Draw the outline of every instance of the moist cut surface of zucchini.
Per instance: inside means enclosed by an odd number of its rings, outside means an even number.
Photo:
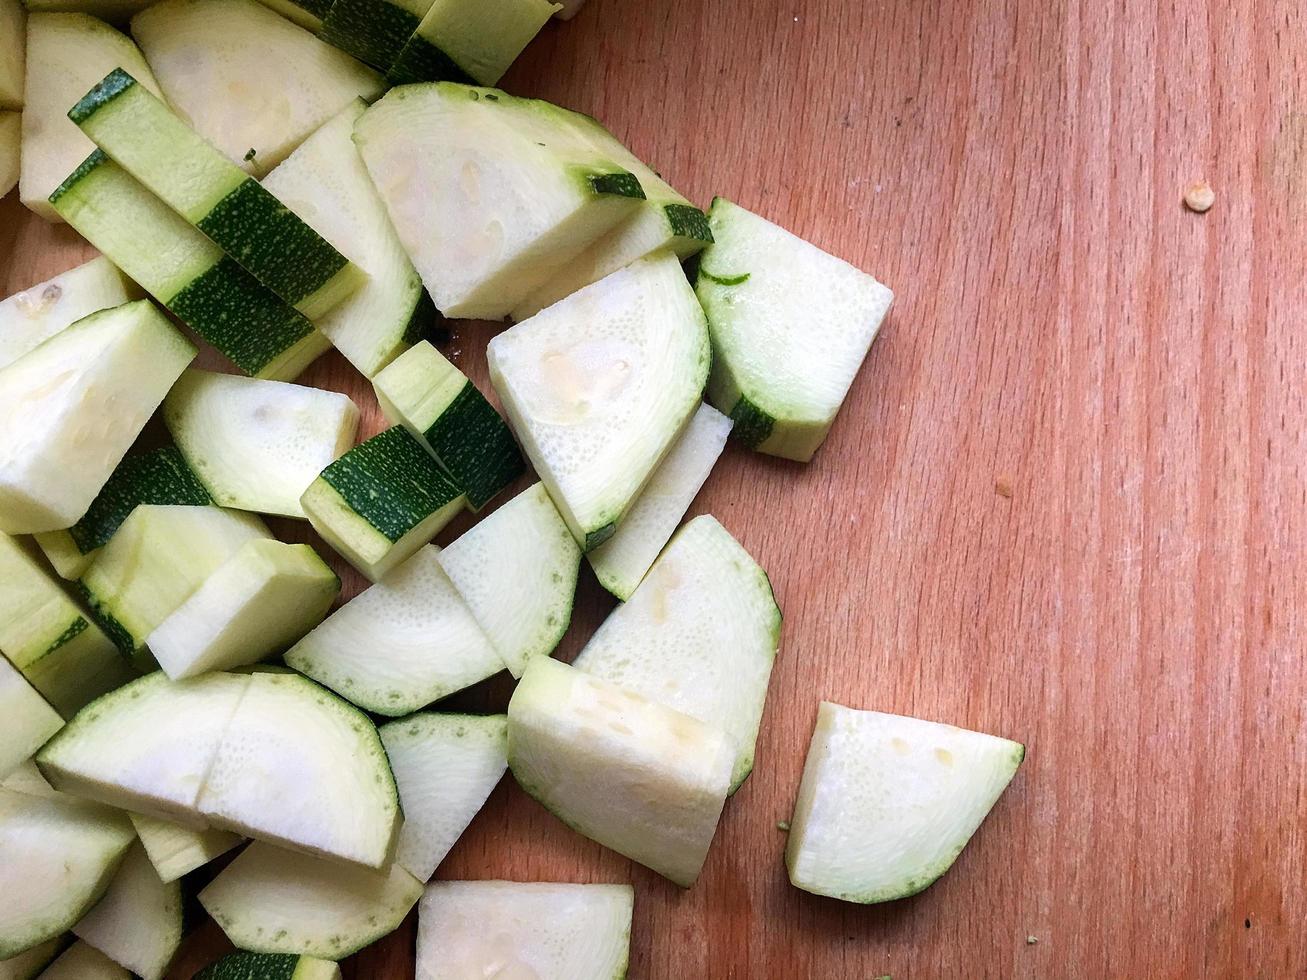
[[[5,366],[82,317],[98,311],[120,305],[138,297],[139,291],[111,262],[101,256],[19,292],[0,302],[0,367]]]

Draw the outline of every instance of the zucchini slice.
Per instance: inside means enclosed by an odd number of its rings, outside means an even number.
[[[42,973],[43,969],[56,957],[64,945],[64,937],[60,936],[49,940],[13,956],[0,960],[0,980],[32,980]]]
[[[422,895],[422,884],[396,863],[382,872],[317,859],[254,842],[200,893],[200,902],[234,944],[252,952],[305,955],[339,961],[396,929]]]
[[[435,310],[400,242],[352,139],[354,124],[367,105],[357,98],[308,138],[265,178],[262,185],[368,274],[368,281],[315,324],[360,372],[370,378],[419,337],[434,319]]]
[[[24,5],[20,0],[0,0],[0,110],[19,110],[23,107],[24,95],[25,38],[26,15]]]
[[[208,966],[198,973],[193,980],[340,980],[341,974],[338,964],[332,961],[294,954],[272,954],[237,951]]]
[[[0,370],[0,530],[12,533],[42,532],[71,526],[87,510],[171,386],[197,351],[150,302],[141,300],[90,315]]]
[[[74,934],[145,980],[160,980],[181,944],[183,927],[181,887],[178,882],[164,883],[152,865],[144,847],[137,843],[128,850],[104,896],[72,929]]]
[[[504,670],[504,663],[441,568],[438,548],[428,544],[374,585],[338,609],[286,653],[285,662],[364,709],[387,717],[407,714]]]
[[[629,599],[655,561],[711,472],[724,447],[733,422],[707,404],[701,404],[659,467],[652,476],[612,537],[586,556],[602,586],[623,601]]]
[[[47,199],[95,147],[66,116],[69,109],[95,83],[116,66],[124,68],[156,94],[160,90],[141,53],[131,39],[95,17],[80,13],[32,13],[27,17],[26,100],[22,121],[20,197],[23,204],[50,222],[63,220]]]
[[[62,798],[35,796],[0,788],[0,958],[7,958],[63,934],[94,905],[104,892],[134,837],[127,818],[108,809]]]
[[[909,717],[852,709],[823,700],[804,769],[788,838],[786,861],[792,885],[812,893],[858,903],[876,903],[903,898],[924,890],[948,870],[1015,774],[1024,757],[1024,746],[1010,740]]]
[[[237,834],[217,829],[193,830],[170,821],[131,812],[129,817],[158,878],[165,883],[173,882],[190,872],[205,865],[240,844],[243,839]]]
[[[518,98],[499,91],[443,82],[395,88],[362,115],[355,128],[356,142],[400,238],[437,306],[446,316],[499,320],[561,267],[638,207],[644,195],[636,178],[578,136],[567,110],[536,100]]]
[[[580,551],[542,484],[534,484],[474,526],[440,553],[439,562],[512,675],[519,678],[530,660],[549,656],[561,639],[570,623],[580,561]]]
[[[421,980],[459,980],[464,977],[498,976],[529,977],[538,980],[623,980],[627,975],[634,894],[631,885],[498,881],[436,881],[428,889],[420,905],[417,950],[417,977]]]
[[[380,95],[385,87],[380,75],[254,0],[162,0],[134,16],[131,29],[154,70],[166,98],[186,122],[224,154],[256,175],[266,173],[322,124],[360,97],[370,101]]]
[[[14,111],[0,111],[0,198],[6,196],[19,182],[21,171],[21,113]],[[16,2],[16,0],[0,0],[0,2]]]
[[[51,195],[51,203],[70,225],[95,245],[162,304],[249,375],[290,381],[331,344],[306,318],[257,281],[221,249],[164,204],[97,148]]]
[[[709,212],[714,242],[702,252],[695,291],[708,317],[715,358],[709,392],[712,403],[735,420],[734,436],[761,453],[807,462],[821,445],[892,303],[893,293],[870,276],[761,217],[718,197]]]
[[[148,646],[164,671],[175,680],[251,664],[284,650],[323,620],[340,589],[340,580],[308,544],[287,544],[273,539],[258,539],[247,542],[149,635]]]
[[[0,712],[5,719],[5,737],[0,746],[0,778],[7,777],[63,727],[63,719],[7,659],[0,657]]]
[[[390,68],[410,37],[417,29],[433,0],[334,0],[323,19],[322,38],[361,61],[383,72]]]
[[[423,713],[400,719],[380,727],[379,733],[393,769],[405,817],[396,852],[395,861],[421,881],[427,882],[483,805],[507,769],[507,720],[505,715],[483,716]]]
[[[311,854],[380,869],[390,861],[401,820],[395,783],[376,729],[366,715],[305,678],[289,673],[255,673],[226,729],[199,796],[198,810],[216,826]]]
[[[466,496],[419,443],[402,426],[395,426],[362,443],[325,468],[306,490],[300,503],[317,532],[367,578],[375,583],[424,545],[464,508]]]
[[[61,955],[43,972],[38,976],[37,980],[133,980],[130,972],[84,941],[77,941]]]
[[[491,378],[524,449],[574,535],[587,552],[611,536],[699,404],[711,358],[705,319],[674,255],[664,252],[623,269],[493,338],[487,350]]]
[[[752,770],[756,739],[779,638],[781,617],[766,573],[714,518],[705,514],[688,523],[674,538],[627,602],[613,611],[573,663],[576,667],[726,731],[737,748],[731,791],[735,791]]]
[[[508,706],[509,766],[521,787],[574,830],[655,871],[683,887],[690,887],[702,868],[730,787],[736,755],[735,743],[724,731],[560,662],[544,657],[529,664]]]
[[[388,422],[404,425],[462,487],[474,512],[478,510],[525,472],[525,462],[506,423],[469,379],[427,341],[421,341],[396,359],[373,379],[379,405]]]
[[[321,471],[354,444],[359,418],[358,406],[345,394],[292,384],[197,370],[184,372],[163,403],[164,421],[191,468],[219,506],[303,519],[300,497]]]
[[[470,3],[465,0],[436,0],[428,4],[420,23],[416,25],[389,67],[387,78],[393,84],[441,81],[466,82],[489,86],[495,85],[560,5],[549,0],[506,0],[496,3]]]
[[[0,303],[0,367],[7,365],[81,318],[98,311],[121,305],[139,296],[139,291],[109,260],[101,256],[11,296]]]

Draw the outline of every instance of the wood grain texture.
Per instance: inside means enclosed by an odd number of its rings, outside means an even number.
[[[1307,605],[1307,339],[1307,102],[1307,14],[1294,0],[868,0],[665,0],[647,4],[595,0],[571,25],[550,24],[503,84],[595,113],[696,201],[723,193],[870,271],[894,287],[899,299],[825,447],[807,468],[730,449],[693,509],[715,513],[771,573],[787,621],[751,779],[728,805],[703,877],[688,893],[571,833],[506,780],[440,871],[440,876],[633,882],[638,890],[630,976],[644,978],[1268,978],[1307,976],[1307,688],[1302,611]],[[787,886],[776,820],[788,818],[819,698],[976,727],[1028,743],[1027,763],[949,875],[916,899],[866,909],[808,896]],[[71,233],[31,220],[10,197],[0,208],[5,293],[63,269],[87,251]],[[346,977],[389,980],[412,976],[413,916],[401,931],[347,964]],[[610,608],[587,571],[563,656],[573,655]],[[486,326],[458,324],[449,346],[484,387]],[[377,428],[370,392],[334,355],[305,379],[354,393]],[[174,974],[184,978],[223,944],[211,923],[188,947]],[[1201,218],[1180,206],[1185,186],[1205,176],[1218,192],[1216,208]],[[510,689],[501,678],[459,699],[473,706],[503,706]]]

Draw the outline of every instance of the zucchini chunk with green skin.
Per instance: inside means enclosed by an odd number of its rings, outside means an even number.
[[[162,0],[132,18],[132,32],[151,64],[169,104],[200,134],[234,162],[255,175],[267,173],[307,137],[357,98],[376,99],[386,88],[380,75],[254,0]]]
[[[322,38],[361,61],[383,72],[388,70],[418,26],[433,0],[334,0],[323,19]]]
[[[393,863],[383,872],[321,860],[254,842],[198,895],[201,903],[235,945],[254,952],[306,955],[331,960],[343,959],[396,929],[422,895],[422,884],[400,866]]]
[[[62,954],[43,972],[39,976],[36,980],[132,980],[131,973],[86,942],[78,940]]]
[[[0,0],[0,110],[19,110],[23,107],[24,95],[25,39],[26,15],[22,0]]]
[[[673,539],[629,600],[613,611],[573,663],[576,667],[726,731],[736,746],[736,761],[730,792],[734,792],[752,770],[756,738],[779,639],[781,617],[766,573],[715,519],[706,514],[688,523]]]
[[[0,959],[7,958],[63,934],[101,898],[134,837],[126,817],[105,808],[60,798],[43,797],[0,789]]]
[[[434,320],[435,310],[398,238],[353,141],[353,126],[367,105],[358,98],[321,127],[265,178],[262,185],[368,274],[368,281],[315,324],[360,372],[370,378],[419,337]]]
[[[122,69],[113,69],[69,110],[69,116],[107,155],[238,262],[267,288],[307,317],[315,318],[329,311],[361,285],[367,276],[259,183],[188,126],[157,97]]]
[[[164,421],[196,476],[219,506],[303,519],[300,497],[321,471],[354,445],[359,419],[359,408],[344,394],[293,384],[190,369],[180,377],[163,403]]]
[[[340,980],[341,975],[339,965],[332,961],[294,954],[272,954],[237,951],[206,967],[196,975],[195,980]]]
[[[40,532],[69,527],[86,512],[175,380],[197,351],[149,301],[137,301],[87,316],[0,370],[0,530],[10,533]]]
[[[202,786],[214,761],[222,736],[249,684],[250,676],[217,673],[181,682],[172,682],[160,671],[111,692],[84,708],[36,757],[41,773],[60,791],[174,822],[199,831],[207,826],[195,807]]]
[[[949,869],[1015,774],[1024,756],[1025,746],[1010,740],[909,717],[853,709],[822,701],[788,835],[786,861],[792,885],[812,893],[858,903],[877,903],[907,897],[925,889]]]
[[[203,866],[240,844],[243,838],[236,834],[218,829],[193,830],[169,821],[130,812],[131,822],[159,879],[166,883],[175,881],[191,871]]]
[[[60,936],[42,943],[14,956],[0,960],[0,980],[33,980],[58,954],[64,945],[64,937]]]
[[[499,91],[444,82],[395,88],[362,115],[355,128],[355,140],[399,236],[436,305],[446,316],[500,319],[573,257],[638,208],[644,194],[636,177],[578,136],[568,111],[538,100],[517,98]],[[443,228],[446,233],[431,235],[431,228]]]
[[[142,287],[248,375],[290,381],[331,345],[310,321],[261,284],[205,236],[97,149],[51,194],[51,203],[70,225],[100,249]]]
[[[665,252],[622,269],[493,338],[487,350],[491,378],[523,447],[578,542],[589,551],[610,537],[699,404],[712,356],[703,314],[675,256]]]
[[[116,66],[124,68],[156,94],[160,90],[141,52],[129,37],[96,18],[82,13],[32,13],[28,16],[26,82],[26,103],[22,120],[20,195],[22,204],[50,222],[63,220],[47,199],[61,183],[96,147],[67,116],[68,109],[93,85]]]
[[[0,746],[0,778],[7,777],[63,727],[63,719],[7,659],[0,657],[0,712],[5,720],[5,737]]]
[[[367,578],[375,583],[421,548],[464,508],[467,497],[419,443],[402,426],[395,426],[369,439],[326,467],[305,492],[300,503],[317,532]]]
[[[530,661],[550,656],[570,624],[581,554],[579,549],[542,484],[534,484],[474,526],[441,552],[438,561],[513,676],[520,677]]]
[[[558,661],[542,657],[529,664],[508,706],[509,766],[522,788],[573,829],[687,888],[701,871],[730,787],[737,752],[734,741],[723,731]]]
[[[460,980],[465,977],[498,976],[529,977],[533,980],[623,980],[627,975],[634,891],[630,885],[499,881],[439,881],[429,887],[419,907],[419,933],[417,947],[417,980]]]
[[[477,716],[472,715],[421,713],[381,726],[379,733],[393,769],[405,817],[394,860],[421,881],[427,882],[489,797],[507,769],[507,720],[505,715]]]
[[[259,0],[263,5],[300,27],[314,34],[320,34],[323,28],[323,21],[331,6],[331,0]]]
[[[735,420],[734,436],[760,452],[806,463],[822,444],[892,303],[893,293],[872,277],[772,223],[720,197],[713,202],[710,217],[714,242],[701,253],[696,290],[708,318],[715,358],[709,392],[712,403]]]
[[[145,980],[160,980],[181,944],[183,927],[181,887],[177,882],[162,882],[140,842],[129,849],[103,898],[72,929],[74,934]]]
[[[375,727],[363,713],[312,682],[295,674],[255,673],[228,725],[198,799],[198,809],[213,825],[288,848],[373,868],[383,868],[391,859],[401,819],[394,779]]]
[[[21,172],[21,113],[14,111],[0,111],[0,198],[6,196],[18,183]]]
[[[437,548],[428,544],[374,585],[339,608],[285,654],[285,663],[366,710],[386,716],[405,715],[502,671],[505,665],[442,569]]]
[[[15,294],[0,302],[0,367],[7,365],[75,322],[92,313],[117,306],[139,297],[139,290],[107,259],[101,256]]]
[[[624,518],[614,535],[586,556],[602,586],[623,601],[630,598],[674,532],[681,519],[710,474],[725,445],[733,423],[709,405],[701,404]]]
[[[489,86],[495,85],[560,5],[546,0],[507,0],[491,4],[467,0],[434,0],[388,67],[387,80],[393,84],[440,81],[468,82]]]
[[[69,717],[90,701],[134,676],[110,639],[96,626],[16,540],[0,532],[0,650],[34,688],[60,713]]]
[[[509,427],[470,380],[427,341],[422,341],[397,358],[373,380],[379,405],[388,422],[404,425],[464,489],[471,509],[477,511],[525,472],[525,463]]]
[[[287,544],[273,539],[257,539],[244,545],[151,633],[147,644],[164,671],[174,680],[251,664],[284,650],[323,620],[340,589],[340,580],[308,544]]]

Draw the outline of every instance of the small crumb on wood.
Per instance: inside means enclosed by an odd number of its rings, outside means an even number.
[[[1038,937],[1029,934],[1026,938],[1026,943],[1029,945],[1035,945],[1039,942]]]
[[[783,832],[789,832],[791,826],[789,822],[785,820],[777,820],[776,825],[777,829]]]
[[[995,480],[995,492],[999,495],[1007,499],[1011,499],[1013,495],[1013,491],[1012,478],[1007,476],[1001,476]]]
[[[1214,190],[1207,181],[1203,180],[1191,184],[1186,191],[1184,197],[1184,202],[1187,208],[1196,213],[1205,213],[1214,205],[1216,196]]]

